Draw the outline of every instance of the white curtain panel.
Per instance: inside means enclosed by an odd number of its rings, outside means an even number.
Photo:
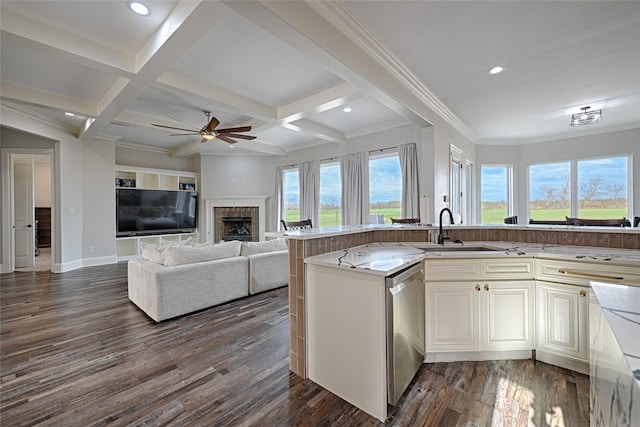
[[[412,143],[398,146],[398,150],[402,179],[401,215],[405,218],[420,218],[419,197],[418,162],[416,144]]]
[[[300,220],[311,219],[313,227],[319,227],[320,223],[319,212],[319,199],[320,177],[320,163],[317,159],[313,161],[305,162],[300,165],[299,170],[300,196]]]
[[[356,225],[369,223],[369,154],[365,152],[342,156],[340,162],[342,182],[342,203],[341,216],[343,225]]]
[[[276,214],[274,220],[272,221],[276,223],[271,225],[273,226],[272,230],[281,230],[281,225],[280,220],[284,219],[285,211],[285,203],[283,177],[283,166],[277,166],[276,169],[275,195],[276,207]]]

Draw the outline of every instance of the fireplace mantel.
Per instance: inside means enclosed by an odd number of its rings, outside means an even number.
[[[214,213],[214,208],[219,207],[258,207],[259,235],[259,241],[265,241],[265,227],[266,223],[265,216],[265,209],[267,196],[227,196],[225,197],[212,197],[204,198],[206,204],[205,215],[205,225],[206,239],[215,242],[220,240],[219,236],[215,236]]]

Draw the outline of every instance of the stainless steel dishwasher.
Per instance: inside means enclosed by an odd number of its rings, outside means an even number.
[[[387,368],[387,387],[388,403],[395,405],[398,401],[422,364],[424,359],[425,297],[424,292],[425,288],[422,271],[422,263],[417,263],[386,278],[386,298]]]

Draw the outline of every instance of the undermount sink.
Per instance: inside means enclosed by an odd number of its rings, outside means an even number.
[[[501,249],[494,248],[483,246],[431,246],[422,248],[428,252],[486,252],[501,251]]]

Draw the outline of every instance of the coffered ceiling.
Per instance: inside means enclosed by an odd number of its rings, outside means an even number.
[[[423,128],[434,122],[436,113],[473,142],[516,144],[640,127],[640,2],[440,1],[350,1],[341,2],[263,1],[145,1],[152,13],[144,18],[131,13],[125,1],[1,1],[0,59],[1,107],[31,116],[82,138],[100,137],[122,144],[165,150],[176,156],[230,153],[230,145],[217,139],[202,144],[199,137],[169,136],[172,131],[153,127],[151,123],[198,129],[207,123],[202,110],[212,111],[224,127],[251,125],[257,140],[236,143],[235,152],[283,155],[292,150],[320,144],[348,144],[348,138],[411,122]],[[602,122],[578,128],[569,127],[569,116],[585,105],[604,110]],[[506,68],[502,74],[489,75],[487,71],[497,64]]]

